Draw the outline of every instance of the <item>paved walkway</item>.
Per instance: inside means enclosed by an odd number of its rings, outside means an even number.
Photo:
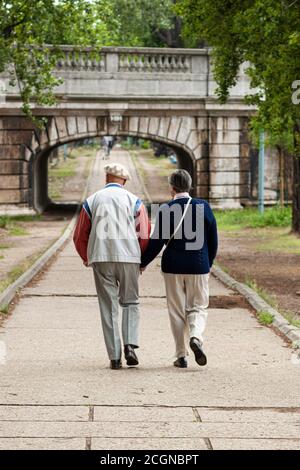
[[[190,356],[188,370],[178,370],[172,366],[173,344],[168,321],[164,288],[159,268],[159,259],[141,277],[141,347],[139,351],[140,367],[113,371],[109,369],[101,332],[98,308],[91,270],[83,268],[70,241],[51,267],[36,284],[23,290],[21,299],[14,312],[0,331],[0,341],[5,343],[7,351],[6,362],[0,366],[0,449],[144,449],[239,449],[243,448],[300,449],[300,365],[294,365],[291,360],[291,351],[287,344],[269,328],[261,326],[246,308],[211,308],[206,336],[207,367],[199,368]],[[226,300],[234,294],[215,280],[211,279],[212,302],[220,295],[226,307]],[[90,188],[91,192],[98,186],[103,161],[98,156]],[[128,154],[120,152],[113,157],[126,162]],[[135,178],[130,187],[139,193],[138,182]]]

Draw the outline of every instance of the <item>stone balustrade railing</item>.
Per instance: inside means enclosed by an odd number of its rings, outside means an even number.
[[[181,72],[191,72],[191,65],[190,56],[183,54],[147,53],[131,53],[129,52],[120,54],[119,61],[119,70],[126,72]]]
[[[59,54],[59,57],[57,61],[57,68],[61,70],[92,70],[105,71],[105,67],[106,63],[105,58],[105,54],[98,50],[91,48],[87,48],[81,49],[65,47],[61,46]]]
[[[92,47],[64,46],[51,46],[45,45],[41,54],[41,48],[32,48],[32,61],[38,65],[41,61],[49,60],[62,80],[55,90],[58,95],[70,100],[77,99],[83,99],[88,95],[92,97],[133,98],[158,98],[173,99],[184,98],[193,99],[206,98],[216,98],[215,90],[216,86],[210,62],[210,49],[137,48],[113,47],[96,48]],[[250,93],[248,77],[242,73],[232,90],[230,96],[239,99]],[[19,93],[18,87],[10,85],[10,77],[7,73],[0,76],[6,88],[5,98],[7,102],[15,100]]]
[[[188,73],[199,72],[199,60],[206,62],[209,55],[208,49],[187,49],[131,48],[121,48],[106,47],[99,49],[91,47],[80,48],[75,46],[60,46],[56,49],[58,57],[56,66],[58,70],[65,71],[85,70],[90,71],[113,72],[174,73]],[[48,46],[50,55],[52,48]]]

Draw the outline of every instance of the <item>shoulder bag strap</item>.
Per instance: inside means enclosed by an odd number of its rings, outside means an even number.
[[[168,241],[166,245],[166,249],[167,248],[169,244],[173,239],[181,226],[183,222],[190,204],[192,200],[192,198],[190,197],[187,203],[184,211],[180,221],[177,226],[172,235]]]

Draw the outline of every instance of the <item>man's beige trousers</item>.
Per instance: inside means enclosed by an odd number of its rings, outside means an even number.
[[[122,333],[123,345],[130,344],[138,347],[139,311],[139,294],[138,290],[139,270],[139,264],[135,263],[111,262],[98,262],[92,264],[100,311],[105,342],[109,358],[115,360],[121,358],[122,348],[118,323],[119,311],[119,304],[122,308]]]
[[[209,274],[198,275],[182,274],[177,274],[163,273],[165,282],[168,308],[171,327],[175,342],[175,354],[176,358],[188,356],[187,341],[188,336],[198,338],[203,344],[203,333],[206,327],[207,315],[207,309],[209,302]]]

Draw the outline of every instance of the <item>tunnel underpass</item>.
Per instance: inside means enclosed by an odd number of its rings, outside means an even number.
[[[30,165],[30,186],[32,206],[39,214],[45,211],[75,210],[84,197],[84,190],[93,168],[96,156],[101,160],[114,161],[115,159],[123,161],[137,173],[143,189],[143,198],[146,204],[155,203],[161,203],[169,199],[168,175],[176,168],[184,168],[194,177],[192,158],[186,152],[174,146],[168,146],[161,142],[148,139],[141,139],[122,136],[115,138],[114,146],[108,158],[103,145],[103,136],[98,136],[93,138],[73,140],[38,153]],[[131,184],[127,184],[128,189]],[[99,190],[101,186],[99,181]]]

